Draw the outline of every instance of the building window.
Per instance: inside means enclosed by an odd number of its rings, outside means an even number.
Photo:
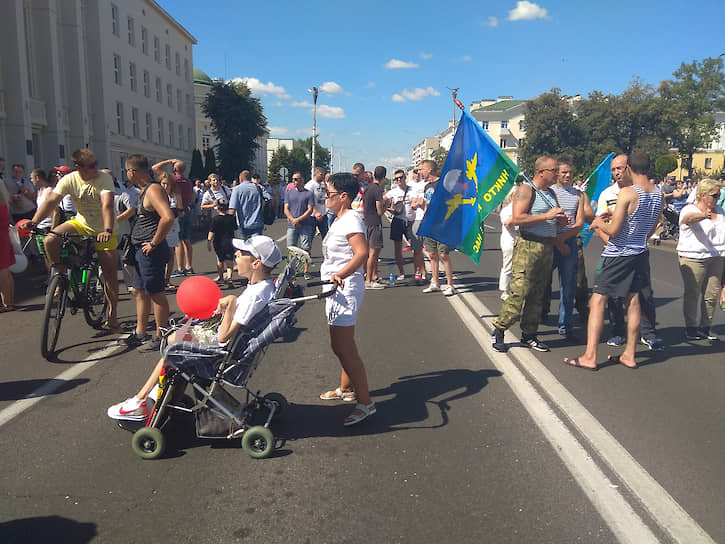
[[[142,53],[146,55],[150,54],[149,53],[148,48],[148,32],[146,28],[142,26],[141,29],[141,37]]]
[[[155,81],[156,99],[158,103],[162,103],[162,90],[161,79],[157,77]]]
[[[168,131],[169,145],[170,147],[174,147],[175,143],[174,122],[169,120],[168,125]]]
[[[524,120],[520,120],[519,123],[519,131],[523,131],[525,130],[524,125]]]
[[[146,124],[146,140],[148,141],[152,141],[152,114],[148,112],[145,114]]]
[[[507,140],[504,138],[503,137],[500,141],[499,145],[502,149],[507,147]]]
[[[184,148],[184,134],[183,127],[180,123],[178,126],[178,148],[183,150]]]
[[[121,85],[122,81],[121,80],[121,60],[120,56],[113,54],[113,61],[114,81],[117,85]]]
[[[116,102],[116,110],[117,130],[117,134],[122,135],[124,134],[124,115],[123,104],[120,102]]]
[[[157,143],[162,145],[163,143],[163,131],[164,125],[162,116],[157,119]]]
[[[181,75],[181,66],[180,55],[177,51],[175,54],[175,67],[176,75],[179,76]]]
[[[712,169],[712,158],[710,157],[706,157],[704,163],[704,167],[707,171],[708,170]]]
[[[119,8],[115,4],[111,4],[112,28],[112,33],[117,36],[120,36],[120,25]]]
[[[137,72],[135,63],[131,62],[129,65],[129,84],[132,91],[137,92]]]
[[[501,129],[507,129],[508,127],[508,121],[506,120],[502,120],[501,123]]]
[[[138,109],[134,107],[133,107],[131,111],[132,127],[132,135],[135,139],[139,137],[138,116]]]
[[[128,44],[135,47],[136,42],[135,37],[135,23],[133,17],[127,17],[128,37]]]
[[[167,69],[171,70],[171,56],[170,47],[167,43],[165,46],[165,62]]]
[[[144,96],[148,98],[150,97],[150,75],[148,71],[144,70],[143,74],[143,78]]]
[[[182,93],[180,89],[177,89],[177,111],[180,112],[182,111]]]
[[[210,137],[207,135],[203,135],[202,138],[202,150],[205,151],[209,148],[210,144]]]
[[[189,60],[185,58],[184,61],[184,77],[186,81],[190,81],[190,79]]]
[[[160,41],[158,37],[154,35],[153,47],[154,45],[154,58],[155,62],[160,63]]]
[[[488,130],[489,126],[489,122],[487,121],[481,121],[481,125],[483,129],[484,130]]]
[[[191,99],[191,95],[187,93],[185,97],[186,99],[186,111],[188,116],[191,117],[193,114]]]
[[[167,94],[167,103],[169,107],[173,109],[173,91],[172,86],[171,84],[167,84],[166,88]]]

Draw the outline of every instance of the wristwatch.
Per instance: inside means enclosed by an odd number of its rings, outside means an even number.
[[[111,228],[107,228],[106,227],[105,232],[111,234],[113,233],[113,229]]]
[[[158,246],[151,241],[150,241],[148,242],[151,248],[154,249]]]

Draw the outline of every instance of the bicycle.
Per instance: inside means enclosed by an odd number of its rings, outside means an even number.
[[[51,233],[61,238],[61,252],[60,263],[67,266],[66,274],[58,273],[54,264],[51,269],[46,295],[41,336],[41,354],[48,360],[53,360],[63,318],[67,309],[73,316],[82,308],[87,325],[101,330],[108,307],[108,302],[105,293],[102,271],[94,247],[96,238],[92,236],[66,233],[36,231],[38,247],[41,254],[45,254],[44,236]],[[74,243],[73,238],[80,239],[80,244]]]

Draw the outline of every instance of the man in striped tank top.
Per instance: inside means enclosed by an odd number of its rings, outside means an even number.
[[[492,342],[493,349],[500,352],[506,351],[507,347],[504,341],[504,332],[519,319],[522,333],[521,342],[524,346],[543,352],[550,351],[547,345],[537,339],[536,335],[540,321],[543,297],[547,279],[551,271],[554,241],[558,225],[563,225],[567,220],[563,210],[558,206],[555,194],[549,189],[557,181],[557,164],[555,158],[544,156],[536,160],[534,168],[535,172],[532,183],[524,183],[517,190],[513,201],[512,224],[519,227],[519,236],[515,239],[512,261],[512,275],[510,283],[510,294],[503,304],[499,315],[493,322],[494,328]]]
[[[597,370],[597,350],[603,326],[604,309],[609,296],[623,296],[627,314],[627,339],[624,351],[621,355],[608,358],[631,368],[636,368],[635,351],[640,328],[641,313],[639,291],[650,285],[649,255],[647,241],[657,224],[661,213],[662,197],[661,192],[648,181],[650,158],[645,152],[634,152],[629,156],[623,176],[627,182],[630,178],[633,185],[621,188],[613,212],[606,212],[597,216],[591,226],[610,238],[603,251],[590,302],[586,351],[582,356],[573,359],[565,358],[563,363],[592,370]]]

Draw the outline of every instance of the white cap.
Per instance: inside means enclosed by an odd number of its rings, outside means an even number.
[[[233,247],[239,250],[248,252],[261,261],[267,267],[272,268],[278,264],[282,259],[281,253],[276,243],[269,237],[262,235],[255,235],[246,240],[236,238],[232,239]]]

